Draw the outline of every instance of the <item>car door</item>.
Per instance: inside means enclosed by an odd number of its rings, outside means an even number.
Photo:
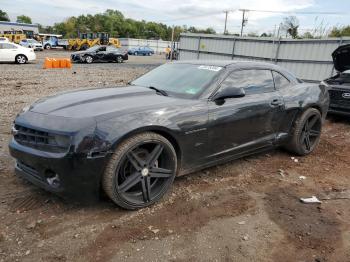
[[[209,157],[220,158],[245,153],[258,148],[270,147],[275,140],[276,136],[278,121],[283,110],[284,103],[282,98],[275,88],[271,70],[261,69],[245,69],[233,71],[221,84],[219,90],[226,88],[243,88],[246,96],[238,98],[228,98],[221,102],[215,101],[209,101],[209,116],[208,141],[210,153]]]
[[[117,57],[118,49],[112,46],[108,46],[106,49],[105,61],[116,61]]]
[[[6,53],[5,55],[6,49],[5,51],[3,43],[0,43],[0,61],[6,61],[5,59],[6,57]]]
[[[18,52],[18,47],[11,43],[2,43],[2,47],[1,50],[2,50],[1,54],[2,60],[0,61],[15,61],[15,58]]]
[[[106,58],[106,47],[100,47],[97,51],[95,56],[96,60],[100,61],[104,61]]]

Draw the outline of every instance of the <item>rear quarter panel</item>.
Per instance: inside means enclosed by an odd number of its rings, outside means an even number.
[[[308,108],[313,107],[319,109],[322,115],[323,119],[325,119],[328,110],[329,104],[329,96],[327,87],[325,85],[312,83],[299,83],[301,84],[296,84],[287,88],[282,89],[278,92],[283,96],[287,116],[282,126],[283,131],[288,132],[297,116],[298,116],[304,111]]]

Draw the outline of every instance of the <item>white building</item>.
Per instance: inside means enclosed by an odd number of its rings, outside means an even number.
[[[38,34],[39,32],[38,25],[36,24],[28,24],[24,23],[10,22],[0,21],[0,34],[8,34],[13,33],[26,34],[27,37],[30,38],[35,34]]]

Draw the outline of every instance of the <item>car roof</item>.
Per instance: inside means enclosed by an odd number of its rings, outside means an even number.
[[[274,70],[280,72],[290,80],[294,82],[298,82],[298,80],[292,73],[285,69],[279,66],[272,63],[262,62],[253,61],[233,60],[185,60],[181,61],[176,61],[172,63],[187,64],[202,65],[224,67],[232,69],[249,68],[257,68]]]
[[[174,63],[192,64],[199,65],[218,66],[224,67],[233,66],[249,65],[250,66],[258,66],[271,67],[269,68],[277,67],[273,64],[264,62],[248,61],[244,61],[226,60],[185,60],[183,61],[177,61]]]

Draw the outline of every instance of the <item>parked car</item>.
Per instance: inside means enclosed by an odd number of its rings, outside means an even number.
[[[35,50],[43,51],[43,47],[42,44],[34,39],[22,39],[19,44],[22,46],[30,48],[33,48]]]
[[[329,113],[337,114],[346,115],[350,116],[350,44],[338,47],[332,54],[333,61],[335,70],[337,70],[337,74],[330,78],[323,81],[328,86],[329,90],[330,98],[330,104]]]
[[[0,37],[0,42],[5,43],[3,42],[8,43],[10,42],[8,38],[4,37]]]
[[[128,56],[127,52],[123,52],[122,50],[110,45],[111,46],[104,46],[96,45],[92,47],[87,49],[87,50],[75,52],[71,54],[71,60],[74,62],[83,62],[87,63],[98,62],[114,62],[121,63],[126,60],[128,60]]]
[[[15,62],[19,64],[24,64],[28,62],[28,61],[32,61],[36,59],[36,56],[33,49],[27,48],[14,43],[10,43],[0,42],[0,62]]]
[[[138,47],[129,49],[128,52],[129,55],[145,55],[143,56],[149,55],[147,56],[154,54],[154,50],[146,46],[142,47]]]
[[[303,83],[286,70],[273,64],[235,61],[200,61],[196,60],[164,64],[138,78],[125,87],[72,91],[39,100],[19,113],[12,128],[13,137],[9,145],[10,154],[16,159],[15,171],[18,175],[47,190],[66,196],[79,197],[85,200],[92,196],[97,196],[101,189],[118,205],[127,209],[136,209],[148,206],[159,200],[170,188],[175,177],[244,156],[282,146],[295,154],[303,156],[312,153],[319,143],[322,126],[329,106],[329,96],[325,85]]]

